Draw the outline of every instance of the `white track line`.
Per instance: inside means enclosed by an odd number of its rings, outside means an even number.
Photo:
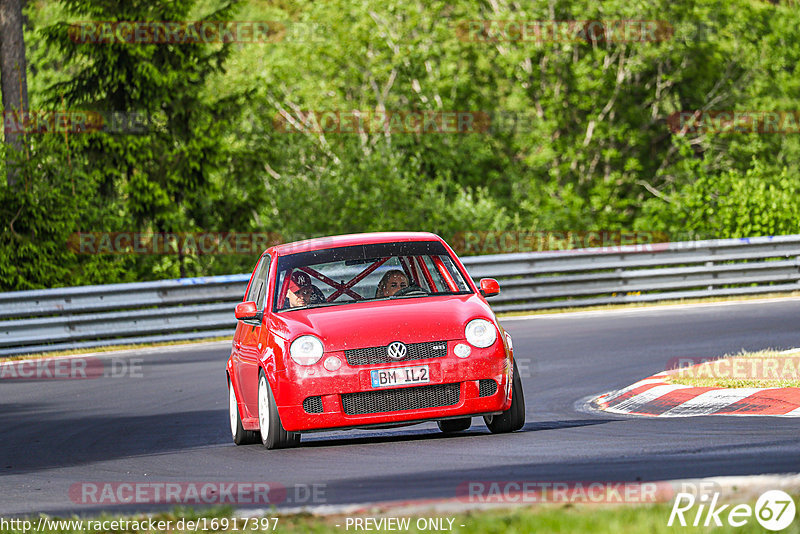
[[[193,343],[191,342],[169,345],[146,346],[139,348],[132,348],[81,353],[54,355],[50,356],[45,353],[35,358],[30,358],[14,360],[0,358],[0,366],[7,365],[17,365],[30,362],[36,362],[44,360],[77,359],[90,357],[100,359],[111,359],[119,357],[124,357],[132,355],[139,355],[168,352],[174,352],[190,350],[214,348],[227,348],[231,346],[232,340],[219,340],[217,341],[205,341]]]
[[[655,383],[663,383],[663,378],[648,378],[635,383],[627,387],[608,394],[608,396],[599,395],[598,399],[605,403],[611,402],[620,396],[632,390],[644,385]]]
[[[669,385],[669,384],[654,387],[629,399],[627,399],[616,405],[607,409],[609,411],[627,413],[634,411],[638,407],[671,392],[686,386]]]
[[[786,417],[800,417],[800,407],[797,408],[783,415]]]
[[[765,388],[737,388],[735,389],[723,389],[707,391],[661,414],[662,417],[680,416],[709,415],[764,389]]]
[[[588,317],[617,314],[626,314],[647,313],[698,308],[729,306],[744,304],[761,304],[800,301],[800,297],[787,296],[773,298],[736,300],[705,303],[667,304],[657,304],[627,308],[605,310],[567,311],[556,313],[548,313],[517,316],[499,316],[498,320],[502,322],[535,319],[567,319],[579,317]]]
[[[478,510],[507,509],[511,510],[525,508],[531,505],[518,502],[469,502],[453,497],[436,499],[374,502],[356,504],[304,506],[299,508],[241,509],[234,512],[237,517],[247,518],[258,517],[277,513],[282,515],[309,514],[316,517],[323,516],[343,516],[352,517],[375,516],[381,517],[406,515],[413,516],[421,516],[433,514],[464,514]],[[654,482],[670,485],[673,490],[671,495],[661,495],[663,502],[673,502],[678,492],[688,492],[700,495],[709,495],[719,493],[723,502],[739,502],[756,501],[765,491],[779,489],[795,495],[800,489],[800,475],[796,474],[776,475],[734,476],[706,478],[665,480]]]

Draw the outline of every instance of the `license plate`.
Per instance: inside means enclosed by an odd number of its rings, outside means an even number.
[[[430,382],[429,368],[427,365],[419,366],[374,370],[371,371],[371,383],[373,388],[385,387],[410,384],[425,383]]]

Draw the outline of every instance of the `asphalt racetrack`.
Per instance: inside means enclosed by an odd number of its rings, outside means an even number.
[[[800,471],[800,418],[706,416],[671,420],[612,416],[582,408],[587,397],[625,386],[664,369],[671,357],[714,356],[741,350],[800,347],[800,298],[763,301],[553,315],[501,321],[512,335],[526,396],[527,422],[522,432],[492,436],[477,417],[468,432],[445,436],[432,423],[390,430],[305,434],[298,449],[267,451],[259,445],[235,447],[230,438],[224,368],[230,345],[167,347],[126,354],[116,363],[120,376],[81,380],[0,380],[0,516],[41,513],[93,515],[102,510],[124,512],[164,508],[153,504],[85,504],[74,498],[75,485],[85,482],[273,482],[288,487],[286,506],[457,497],[458,488],[470,481],[642,481]],[[317,486],[314,502],[296,488]],[[134,363],[134,373],[121,363]]]

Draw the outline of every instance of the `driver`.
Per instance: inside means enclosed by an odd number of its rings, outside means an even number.
[[[312,284],[310,276],[306,273],[302,271],[297,270],[292,273],[287,294],[287,299],[288,303],[283,307],[300,307],[324,302],[324,296],[321,290]]]
[[[310,284],[299,288],[296,292],[289,293],[290,307],[296,307],[307,306],[311,304],[319,304],[325,302],[324,296],[321,290],[312,284]]]
[[[404,272],[400,270],[395,269],[386,272],[379,283],[376,292],[376,298],[381,298],[390,297],[402,289],[409,286],[409,282],[408,278]]]

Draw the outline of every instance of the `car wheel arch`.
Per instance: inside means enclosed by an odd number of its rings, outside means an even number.
[[[258,377],[262,373],[264,374],[270,387],[272,390],[274,395],[277,397],[279,391],[279,387],[278,382],[276,376],[277,372],[275,368],[274,361],[271,366],[267,364],[268,362],[261,361],[259,364],[259,372]]]
[[[246,412],[246,408],[243,404],[241,396],[239,389],[238,383],[236,383],[230,372],[226,370],[226,373],[228,386],[233,388],[233,391],[237,401],[237,409],[238,407],[240,417],[244,420],[246,418],[243,416],[249,416],[249,414],[245,413],[243,415],[242,410]]]

